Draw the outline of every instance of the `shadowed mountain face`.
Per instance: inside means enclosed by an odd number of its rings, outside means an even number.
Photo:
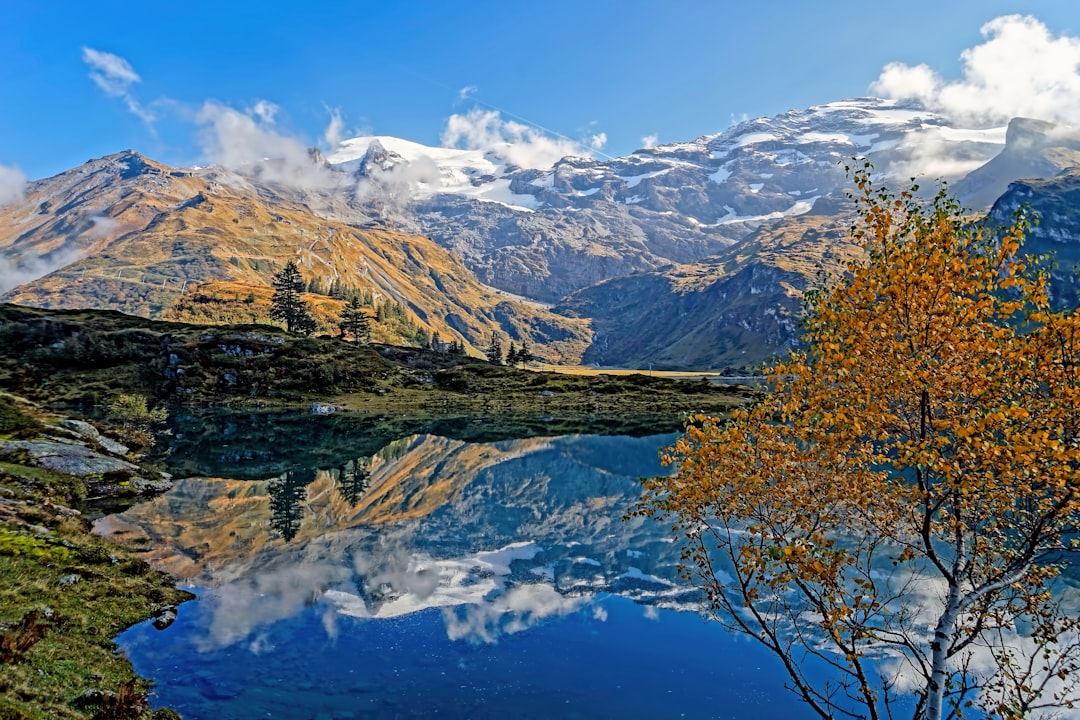
[[[771,223],[724,252],[696,263],[676,265],[664,270],[611,280],[573,294],[557,307],[560,312],[592,318],[595,338],[582,359],[602,364],[619,363],[662,369],[689,367],[736,367],[753,365],[790,346],[797,340],[804,290],[842,270],[846,263],[860,256],[862,250],[847,237],[849,224],[841,218],[813,214]]]
[[[1001,224],[1008,223],[1019,208],[1027,207],[1037,215],[1038,223],[1031,228],[1025,246],[1026,252],[1035,255],[1049,255],[1052,264],[1051,295],[1055,305],[1062,308],[1080,308],[1080,210],[1080,167],[1073,167],[1049,178],[1024,180],[1011,183],[1007,192],[998,199],[990,213],[991,221]]]

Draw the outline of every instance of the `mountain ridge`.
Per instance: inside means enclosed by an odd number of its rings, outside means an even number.
[[[961,127],[913,103],[857,98],[751,120],[688,142],[666,144],[608,160],[567,156],[540,170],[518,162],[509,143],[482,150],[433,148],[391,137],[352,138],[325,155],[312,152],[301,167],[273,160],[237,171],[214,167],[173,169],[126,150],[30,185],[23,204],[0,209],[0,259],[13,269],[53,271],[6,293],[3,299],[36,304],[95,304],[151,315],[166,313],[191,281],[205,282],[203,296],[250,322],[264,310],[266,287],[274,270],[287,259],[296,259],[307,279],[346,280],[402,307],[408,324],[384,331],[384,341],[410,341],[410,332],[439,333],[443,340],[462,339],[479,353],[493,331],[508,341],[528,341],[551,359],[623,366],[678,368],[753,364],[794,342],[804,289],[858,256],[845,235],[850,222],[845,165],[861,154],[888,178],[918,168],[956,178],[955,193],[984,207],[999,187],[1008,195],[1028,171],[1055,174],[1080,162],[1080,135],[1072,128],[1021,118],[994,128]],[[1068,254],[1077,236],[1071,222],[1058,223],[1053,247]],[[337,300],[315,296],[324,331],[332,330]],[[179,319],[214,319],[181,313],[212,311],[185,300]],[[1030,193],[1055,192],[1037,183],[1025,186]],[[256,301],[242,308],[245,294]]]

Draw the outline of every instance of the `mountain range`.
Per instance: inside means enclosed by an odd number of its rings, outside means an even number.
[[[539,355],[555,361],[658,368],[692,368],[750,365],[796,342],[802,292],[822,274],[834,273],[860,252],[847,238],[850,221],[845,162],[864,156],[894,184],[918,175],[925,189],[944,178],[964,205],[1001,219],[1026,202],[1044,215],[1029,241],[1035,251],[1055,249],[1060,259],[1055,294],[1062,303],[1076,301],[1071,269],[1080,255],[1080,224],[1075,215],[1080,168],[1080,131],[1021,117],[999,128],[964,128],[916,104],[860,97],[740,123],[725,131],[605,160],[565,156],[549,168],[534,169],[512,144],[483,151],[427,147],[388,136],[347,139],[325,156],[314,151],[301,163],[272,160],[240,168],[170,168],[129,150],[96,160],[28,186],[24,202],[0,208],[0,260],[7,301],[51,307],[89,306],[178,319],[266,321],[269,279],[290,258],[308,280],[361,290],[372,304],[393,302],[403,322],[383,327],[377,339],[405,343],[435,333],[480,351],[492,333],[533,344]],[[341,301],[314,294],[327,332]]]

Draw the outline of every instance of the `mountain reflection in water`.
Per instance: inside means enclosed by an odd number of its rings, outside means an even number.
[[[798,716],[800,707],[777,684],[772,659],[693,614],[670,611],[695,608],[696,595],[677,581],[678,552],[663,523],[621,519],[640,493],[639,477],[663,472],[657,453],[676,436],[561,436],[476,443],[428,434],[401,438],[368,455],[340,448],[332,468],[293,468],[263,481],[197,477],[180,480],[170,493],[99,521],[99,531],[146,545],[151,561],[175,573],[199,595],[164,634],[140,624],[118,639],[140,672],[158,682],[156,703],[177,707],[186,718],[323,717],[545,717],[653,717],[684,713],[687,717]]]

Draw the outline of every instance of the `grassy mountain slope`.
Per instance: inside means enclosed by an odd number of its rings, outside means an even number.
[[[391,301],[403,307],[410,325],[482,348],[493,331],[512,340],[527,340],[552,360],[573,361],[579,357],[588,333],[587,321],[570,321],[486,287],[453,255],[425,237],[372,227],[362,228],[316,215],[306,204],[222,171],[197,172],[174,170],[129,152],[103,158],[31,186],[25,203],[0,210],[0,256],[16,268],[29,262],[59,266],[53,272],[8,291],[4,300],[43,307],[106,308],[156,318],[177,304],[192,306],[195,294],[262,298],[274,273],[289,260],[297,262],[306,280],[317,278],[327,287],[333,282],[368,293],[377,303]],[[339,305],[324,303],[323,328],[330,330]],[[399,342],[410,339],[393,327],[383,327],[380,339]],[[202,321],[214,319],[178,311],[172,317]],[[266,321],[265,304],[256,305],[253,319]]]

